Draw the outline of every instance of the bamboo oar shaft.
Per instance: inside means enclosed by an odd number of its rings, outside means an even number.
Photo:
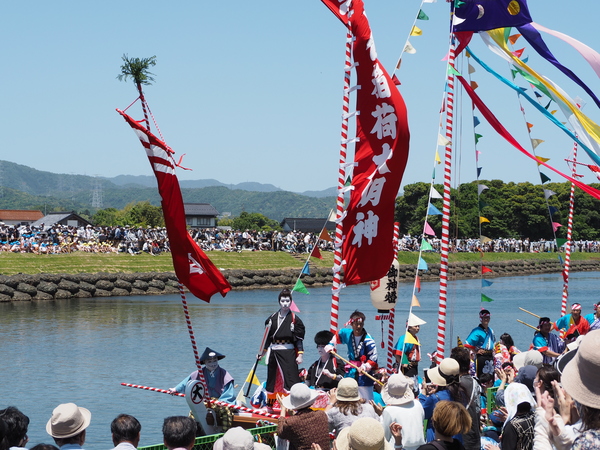
[[[527,326],[537,331],[539,331],[540,330],[536,327],[525,322],[518,319],[516,319],[517,321],[518,322]]]
[[[334,351],[330,351],[330,353],[344,362],[352,367],[356,369],[360,372],[360,368],[348,360],[342,357]],[[384,386],[384,383],[372,376],[366,372],[362,371],[361,373],[369,378],[375,382],[376,382],[382,386]]]
[[[171,391],[167,390],[140,385],[125,383],[121,383],[121,385],[128,387],[136,388],[150,391],[162,393],[169,394],[182,397],[185,397],[185,394],[179,393],[172,393]]]
[[[519,307],[519,309],[529,314],[538,318],[540,318],[540,316],[534,313],[524,309],[524,308]]]

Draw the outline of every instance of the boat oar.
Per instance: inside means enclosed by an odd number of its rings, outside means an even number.
[[[384,386],[384,383],[372,376],[366,372],[360,370],[360,368],[348,360],[342,357],[338,354],[335,351],[331,350],[330,353],[344,362],[354,368],[360,373],[361,373],[382,386]]]
[[[540,330],[536,327],[525,322],[518,319],[516,319],[517,321],[518,322],[527,326],[537,331],[539,331]]]
[[[278,419],[279,416],[272,414],[266,412],[262,410],[249,408],[242,406],[235,405],[230,403],[218,400],[209,399],[204,402],[209,406],[213,404],[226,407],[233,409],[244,411],[274,419]],[[160,393],[171,394],[171,391],[140,385],[125,383],[121,383],[123,386],[136,388]],[[185,397],[185,394],[175,393],[176,396]]]
[[[529,314],[538,318],[540,318],[540,316],[536,314],[524,309],[524,308],[519,307],[519,309]]]
[[[250,390],[252,386],[252,382],[254,378],[256,372],[257,366],[262,357],[262,356],[271,326],[271,322],[270,319],[265,328],[263,338],[262,338],[259,350],[256,356],[256,361],[255,361],[248,380],[248,387],[245,394],[245,397],[248,398],[250,393]]]

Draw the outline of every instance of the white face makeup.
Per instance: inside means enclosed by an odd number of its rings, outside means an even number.
[[[279,301],[280,304],[282,309],[289,309],[292,301],[290,297],[281,297]]]
[[[212,357],[214,358],[210,358],[205,361],[205,366],[211,371],[217,370],[215,369],[219,367],[218,358],[216,357]]]
[[[325,350],[325,346],[319,345],[318,344],[317,349],[319,356],[324,357],[322,356],[327,355],[327,352]]]

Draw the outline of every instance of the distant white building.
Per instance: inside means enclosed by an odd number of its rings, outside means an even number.
[[[184,208],[187,226],[194,228],[214,228],[216,225],[216,220],[219,213],[213,206],[207,203],[184,203]]]

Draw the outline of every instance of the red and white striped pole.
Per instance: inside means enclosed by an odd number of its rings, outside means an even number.
[[[448,89],[446,100],[446,136],[448,143],[445,148],[444,169],[444,183],[443,200],[440,266],[440,279],[438,313],[437,336],[437,344],[433,362],[439,363],[444,358],[446,335],[446,317],[448,274],[449,237],[450,225],[450,200],[452,157],[452,149],[454,114],[454,75],[453,71],[449,70],[447,79]],[[452,41],[450,46],[448,64],[453,69],[455,69],[455,53],[454,42]]]
[[[348,30],[346,40],[345,71],[344,75],[343,98],[343,110],[341,130],[341,141],[339,162],[338,183],[338,192],[336,206],[336,227],[334,243],[334,260],[332,290],[332,297],[330,323],[330,331],[335,334],[338,330],[339,310],[339,297],[341,286],[341,279],[340,275],[342,260],[342,245],[343,233],[341,220],[344,210],[344,191],[346,167],[346,159],[348,139],[349,103],[351,70],[352,68],[351,56],[352,52],[352,34]]]
[[[561,306],[561,317],[566,314],[568,297],[568,290],[570,266],[570,261],[572,246],[572,238],[573,220],[574,208],[575,184],[571,183],[569,207],[568,224],[567,230],[564,267],[563,268],[563,288]],[[578,147],[577,143],[574,143],[573,154],[572,174],[572,178],[576,178],[576,167],[577,151]]]
[[[394,353],[393,355],[394,345],[394,333],[395,311],[395,305],[389,312],[390,318],[389,316],[388,339],[387,364],[387,370],[390,375],[393,371]],[[399,247],[399,223],[395,221],[394,226],[394,237],[393,244],[394,254],[394,258],[397,258]]]
[[[162,389],[145,386],[141,385],[126,383],[121,383],[122,386],[130,387],[139,389],[168,394],[181,397],[185,397],[185,394],[181,393],[176,393],[178,392],[172,393],[171,391]]]
[[[194,333],[188,308],[183,284],[180,281],[178,285],[187,326],[190,337],[195,359],[198,370],[198,380],[203,384],[204,388],[205,395],[205,399],[208,398],[208,387],[206,383],[201,365],[200,357],[198,351],[195,338]]]

